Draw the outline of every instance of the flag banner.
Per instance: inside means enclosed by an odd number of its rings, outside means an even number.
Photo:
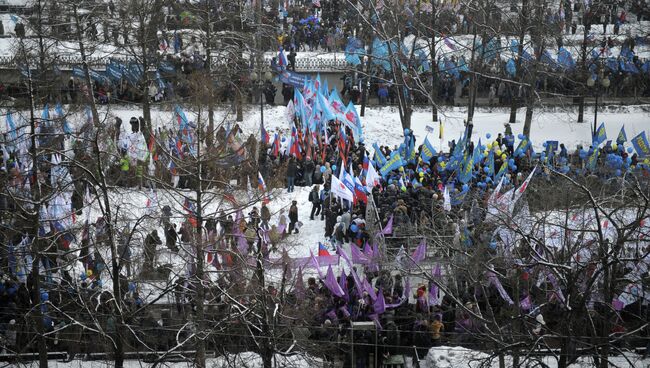
[[[428,139],[425,139],[424,143],[422,147],[422,151],[420,156],[425,163],[429,163],[429,162],[433,156],[434,157],[437,153],[435,149],[431,144]]]
[[[624,143],[627,142],[627,136],[625,130],[625,126],[623,125],[616,139],[616,143],[619,144],[619,145]]]
[[[390,157],[390,158],[386,163],[380,170],[381,176],[385,177],[393,170],[397,169],[404,166],[406,164],[402,159],[401,157],[397,151],[393,151],[393,152]]]
[[[603,124],[602,122],[594,134],[593,140],[593,144],[596,146],[600,145],[603,142],[607,140],[607,136],[605,126],[604,122]]]
[[[302,88],[305,84],[306,76],[289,70],[284,69],[278,65],[277,61],[273,60],[271,66],[278,74],[279,79],[282,83],[291,85],[295,88]]]
[[[631,141],[639,157],[642,158],[650,157],[650,144],[647,139],[646,132],[644,131],[632,139]]]

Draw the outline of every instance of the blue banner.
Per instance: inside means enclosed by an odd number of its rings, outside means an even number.
[[[404,166],[406,164],[402,159],[398,152],[397,151],[393,151],[391,155],[389,160],[386,163],[380,170],[380,174],[384,177],[386,177],[391,171],[399,168]]]
[[[278,75],[281,82],[287,84],[291,85],[296,88],[300,88],[302,89],[307,79],[307,77],[301,74],[291,71],[284,69],[277,64],[276,60],[272,60],[271,66],[273,70],[275,70]]]
[[[602,122],[596,131],[593,138],[593,144],[596,146],[600,145],[603,142],[607,140],[607,136],[605,126]]]
[[[429,162],[434,155],[436,155],[436,151],[429,141],[426,137],[424,143],[422,147],[422,151],[420,156],[425,163],[429,163]]]
[[[650,144],[647,138],[645,130],[632,139],[631,142],[640,158],[645,158],[650,157]]]
[[[627,136],[625,130],[624,125],[623,125],[616,139],[616,143],[618,144],[622,144],[626,142],[627,142]]]

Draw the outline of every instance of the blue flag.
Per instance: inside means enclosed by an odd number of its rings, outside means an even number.
[[[56,114],[57,114],[59,119],[61,119],[64,133],[66,134],[70,134],[73,132],[72,131],[66,119],[60,103],[56,103],[58,104],[55,107]]]
[[[488,170],[487,174],[491,176],[494,176],[495,172],[494,152],[493,150],[492,150],[491,149],[488,155],[488,161],[487,166]]]
[[[607,140],[607,136],[605,127],[604,123],[601,123],[601,124],[596,131],[593,138],[593,142],[594,146],[598,146],[599,145],[603,142]]]
[[[379,167],[383,167],[386,163],[387,160],[377,144],[378,143],[373,143],[373,147],[375,150],[375,161],[377,162],[377,166]]]
[[[634,147],[637,153],[640,158],[645,158],[650,157],[650,145],[646,136],[646,131],[642,132],[631,140],[632,144]]]
[[[471,180],[472,176],[473,166],[474,166],[472,156],[471,158],[467,152],[466,152],[461,166],[461,170],[459,173],[458,178],[463,184],[467,183]]]
[[[404,166],[405,164],[400,155],[397,151],[393,151],[388,161],[382,166],[380,170],[380,174],[384,177],[386,177],[391,171],[399,168]]]
[[[625,130],[624,125],[623,125],[616,139],[616,143],[619,144],[619,145],[624,143],[627,142],[627,138]]]
[[[436,155],[436,151],[435,149],[428,140],[426,137],[423,145],[422,148],[421,156],[420,156],[425,163],[429,163],[432,157]]]
[[[599,150],[597,146],[595,146],[592,151],[588,159],[586,164],[586,168],[591,171],[595,171],[596,170],[597,162],[599,154]]]

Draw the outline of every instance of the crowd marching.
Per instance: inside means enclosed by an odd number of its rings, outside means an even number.
[[[423,348],[442,343],[471,344],[484,328],[474,315],[485,311],[485,302],[476,303],[468,283],[456,299],[439,291],[438,283],[409,280],[408,271],[419,267],[428,255],[426,238],[448,235],[451,245],[490,249],[516,247],[517,235],[490,223],[490,216],[511,212],[533,178],[548,178],[552,170],[573,177],[594,176],[604,181],[630,174],[648,177],[650,150],[645,131],[629,140],[623,127],[614,140],[608,140],[604,123],[596,130],[591,147],[578,147],[573,151],[556,141],[547,141],[538,153],[528,136],[514,135],[508,123],[503,132],[473,141],[473,124],[466,124],[464,135],[449,142],[449,152],[438,152],[427,135],[420,145],[411,130],[405,128],[403,143],[393,148],[372,143],[373,156],[365,143],[361,121],[352,102],[345,105],[335,89],[331,91],[317,77],[295,91],[286,111],[291,127],[290,136],[270,135],[263,126],[260,140],[240,143],[238,127],[218,130],[213,145],[229,152],[222,168],[250,160],[255,144],[260,144],[258,184],[261,191],[271,193],[265,183],[281,176],[289,192],[296,186],[310,186],[311,221],[324,221],[324,236],[317,255],[293,261],[300,265],[295,286],[288,293],[296,297],[296,304],[317,312],[304,320],[312,338],[340,342],[348,340],[350,321],[374,321],[382,330],[379,343],[386,355],[405,351],[405,345]],[[106,246],[106,225],[101,217],[91,221],[87,207],[92,197],[83,184],[84,174],[65,161],[87,157],[93,148],[83,144],[83,135],[92,130],[91,117],[77,133],[68,123],[60,105],[51,113],[46,105],[39,127],[38,147],[52,150],[36,164],[50,199],[41,211],[40,236],[56,239],[56,244],[43,259],[45,283],[42,295],[45,331],[55,332],[68,327],[79,338],[88,332],[77,331],[62,311],[70,298],[84,298],[107,316],[102,322],[109,331],[114,325],[101,280],[108,264],[99,249]],[[28,199],[32,186],[30,144],[25,138],[26,127],[9,113],[3,143],[2,243],[10,245],[3,256],[2,325],[7,352],[15,349],[30,337],[21,314],[30,307],[29,291],[31,260],[29,215],[19,199]],[[109,162],[110,184],[124,187],[151,186],[149,201],[155,202],[154,183],[167,180],[168,186],[192,189],[195,184],[187,163],[208,140],[177,106],[173,113],[179,129],[151,131],[147,140],[139,119],[130,119],[131,133],[118,122],[106,128],[108,138],[99,148],[119,158]],[[222,213],[206,222],[210,266],[226,270],[238,262],[232,252],[245,256],[255,251],[258,242],[269,263],[282,253],[282,240],[299,232],[300,219],[296,200],[276,224],[270,225],[271,215],[265,200],[259,212],[255,207],[246,217],[240,209],[235,217]],[[519,305],[528,317],[529,332],[534,336],[557,327],[563,304],[562,288],[544,266],[519,266],[501,273],[538,281],[519,289],[503,285],[496,271],[485,275],[492,288],[486,296],[496,316],[513,304],[513,294],[520,295]],[[159,210],[148,202],[147,210],[160,219],[164,237],[152,230],[140,245],[133,242],[128,226],[119,232],[119,256],[125,272],[125,302],[136,310],[143,305],[132,266],[138,246],[143,248],[142,276],[155,269],[156,247],[163,244],[175,254],[191,248],[192,230],[196,223],[191,214],[196,205],[187,199],[183,207],[187,214],[178,227],[169,207]],[[178,313],[191,319],[193,262],[188,262],[186,278],[176,281]],[[77,252],[84,271],[76,281],[65,266],[69,253]],[[618,311],[639,303],[641,298],[622,291],[615,303]],[[139,311],[133,321],[151,329],[169,322],[152,320],[152,315]],[[396,262],[385,262],[386,254],[377,247],[383,237],[387,246],[396,245]],[[320,277],[302,282],[302,268],[315,268]],[[636,327],[638,320],[617,319],[616,330]],[[422,239],[416,247],[398,249],[409,236]],[[447,270],[439,265],[431,271],[431,277],[442,281]],[[642,260],[631,271],[641,278],[648,265]],[[354,341],[372,341],[371,334],[360,332]],[[87,215],[82,227],[75,225],[74,215]],[[340,277],[335,277],[331,265],[342,264]],[[92,348],[67,345],[72,353]],[[546,304],[547,290],[554,295]],[[186,177],[174,171],[181,166]]]

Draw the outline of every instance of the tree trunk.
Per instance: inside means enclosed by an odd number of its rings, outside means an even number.
[[[84,81],[86,85],[87,93],[84,97],[87,103],[90,107],[93,121],[93,124],[97,129],[100,125],[100,121],[94,98],[94,90],[89,71],[83,38],[80,22],[77,9],[77,5],[73,5],[73,10],[76,32],[76,36],[78,41],[79,49],[82,61],[82,65],[84,73]]]
[[[521,69],[523,50],[523,45],[525,38],[527,26],[528,12],[528,0],[522,0],[522,8],[520,16],[519,14],[520,24],[520,30],[518,44],[516,66],[516,74],[515,79],[522,81],[523,79],[523,74]],[[519,93],[516,89],[513,94],[511,92],[511,107],[510,112],[509,123],[512,124],[516,123],[516,119],[518,104],[518,97],[514,97]]]

